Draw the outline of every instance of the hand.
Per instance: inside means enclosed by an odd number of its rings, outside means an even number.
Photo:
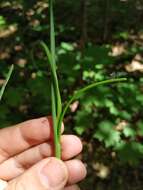
[[[4,190],[77,190],[79,189],[76,183],[82,180],[86,175],[86,170],[82,162],[78,160],[70,159],[80,153],[82,149],[82,145],[80,140],[76,136],[70,135],[62,135],[61,141],[62,147],[62,161],[57,159],[53,157],[52,132],[52,119],[44,117],[43,118],[31,120],[17,125],[12,127],[6,128],[0,130],[0,179],[8,181],[8,187]]]

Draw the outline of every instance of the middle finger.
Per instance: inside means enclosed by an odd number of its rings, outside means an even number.
[[[5,161],[1,164],[0,165],[0,179],[7,180],[9,181],[10,180],[22,174],[25,170],[29,168],[33,165],[37,163],[39,161],[47,157],[53,156],[53,145],[49,143],[44,143],[29,149]],[[66,160],[70,159],[80,153],[82,149],[82,145],[80,139],[77,137],[73,135],[63,135],[61,139],[62,149],[62,160]]]

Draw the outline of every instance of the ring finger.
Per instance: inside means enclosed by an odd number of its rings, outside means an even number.
[[[0,179],[6,180],[8,181],[20,175],[26,170],[41,160],[47,157],[53,156],[53,152],[52,151],[53,149],[51,144],[49,143],[44,143],[29,149],[13,157],[12,157],[0,164]],[[61,139],[62,149],[62,160],[66,160],[70,159],[80,153],[82,149],[82,145],[80,139],[73,135],[63,135]]]

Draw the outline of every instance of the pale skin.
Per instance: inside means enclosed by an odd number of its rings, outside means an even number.
[[[61,141],[62,147],[62,161],[59,160],[53,157],[53,142],[52,138],[53,134],[52,129],[52,121],[51,117],[44,117],[32,120],[24,122],[20,124],[0,130],[0,179],[6,180],[9,183],[5,190],[79,190],[77,183],[85,178],[86,174],[86,169],[83,163],[76,159],[72,159],[82,151],[82,144],[79,138],[73,135],[62,135]]]

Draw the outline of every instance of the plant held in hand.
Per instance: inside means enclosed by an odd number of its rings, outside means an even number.
[[[52,112],[53,123],[54,135],[54,139],[55,151],[55,155],[57,158],[61,158],[61,147],[60,143],[61,131],[62,122],[67,111],[71,103],[75,100],[79,98],[82,94],[95,87],[103,84],[107,84],[117,82],[125,81],[127,79],[125,78],[119,78],[107,80],[99,82],[96,82],[85,87],[79,90],[75,91],[73,95],[64,108],[62,106],[61,98],[58,80],[56,69],[56,62],[55,43],[55,34],[54,23],[53,4],[53,0],[49,0],[50,8],[50,50],[48,47],[45,42],[40,42],[40,44],[44,50],[47,56],[51,71],[51,92]]]

